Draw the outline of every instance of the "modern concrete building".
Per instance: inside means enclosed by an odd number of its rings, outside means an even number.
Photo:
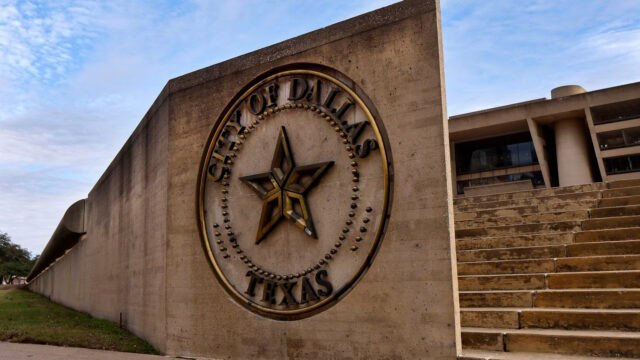
[[[543,98],[450,117],[449,122],[453,177],[458,194],[469,196],[514,190],[587,184],[595,182],[634,179],[640,178],[640,82],[589,92],[577,85],[562,86],[551,90],[551,99]]]

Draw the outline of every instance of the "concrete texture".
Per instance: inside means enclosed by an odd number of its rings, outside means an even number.
[[[169,82],[134,133],[87,198],[87,237],[30,284],[31,289],[73,308],[116,321],[121,313],[126,327],[165,353],[240,359],[286,359],[455,358],[460,345],[456,309],[457,288],[453,236],[452,198],[444,89],[439,10],[438,1],[409,0],[186,75]],[[242,87],[270,69],[302,63],[321,64],[343,74],[369,97],[385,127],[394,161],[393,206],[383,242],[371,267],[352,291],[334,307],[302,321],[280,322],[251,313],[234,302],[217,281],[203,251],[197,225],[196,192],[200,160],[214,122]]]
[[[585,123],[584,119],[577,118],[560,120],[554,124],[557,158],[559,184],[561,187],[568,186],[593,183],[593,180],[589,157],[589,145],[587,142]]]
[[[79,200],[69,207],[65,213],[47,245],[40,255],[39,259],[34,265],[27,277],[27,281],[31,281],[46,268],[54,263],[57,259],[61,257],[79,241],[86,232],[85,225],[85,200]]]
[[[147,115],[142,128],[134,134],[105,174],[90,193],[86,201],[86,221],[87,235],[47,271],[41,274],[29,284],[29,289],[42,294],[54,301],[83,312],[118,323],[122,314],[123,323],[126,328],[163,350],[166,339],[165,300],[166,285],[165,278],[167,199],[168,102],[165,102],[155,113]]]
[[[169,331],[167,349],[168,353],[210,354],[257,358],[368,358],[403,357],[452,358],[455,354],[454,300],[445,295],[451,293],[450,249],[448,237],[447,185],[444,140],[442,76],[439,62],[440,52],[435,33],[438,21],[432,2],[403,2],[399,6],[416,6],[413,16],[302,51],[293,56],[280,58],[174,94],[172,100],[170,158],[170,188],[169,207],[175,215],[169,218],[168,281],[177,286],[167,293]],[[393,208],[387,232],[374,263],[360,283],[336,306],[310,318],[293,323],[276,322],[251,314],[231,301],[210,273],[209,266],[201,251],[195,221],[195,204],[191,198],[196,192],[197,174],[193,165],[199,162],[212,122],[222,111],[231,97],[238,92],[238,84],[246,84],[268,69],[296,62],[324,64],[345,74],[361,87],[375,105],[386,128],[393,156],[396,183],[393,192]],[[214,337],[210,336],[220,327],[227,330]]]

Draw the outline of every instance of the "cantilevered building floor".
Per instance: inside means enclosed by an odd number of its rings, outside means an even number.
[[[566,186],[608,181],[635,179],[640,178],[640,82],[588,92],[581,87],[573,85],[560,87],[552,90],[550,99],[545,98],[454,116],[449,121],[453,176],[458,194],[473,195],[546,187]]]

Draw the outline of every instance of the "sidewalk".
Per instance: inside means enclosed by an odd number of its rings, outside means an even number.
[[[193,359],[188,357],[178,357],[160,356],[118,352],[77,348],[51,346],[47,345],[21,344],[4,342],[0,342],[0,360],[162,360],[185,359]]]

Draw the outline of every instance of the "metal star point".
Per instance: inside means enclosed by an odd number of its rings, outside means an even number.
[[[258,244],[264,240],[268,234],[279,222],[283,218],[289,219],[308,235],[316,239],[317,236],[306,195],[323,175],[334,163],[333,161],[318,163],[302,166],[296,166],[293,157],[285,128],[281,127],[270,170],[266,172],[239,178],[259,195],[263,202],[255,243]]]

